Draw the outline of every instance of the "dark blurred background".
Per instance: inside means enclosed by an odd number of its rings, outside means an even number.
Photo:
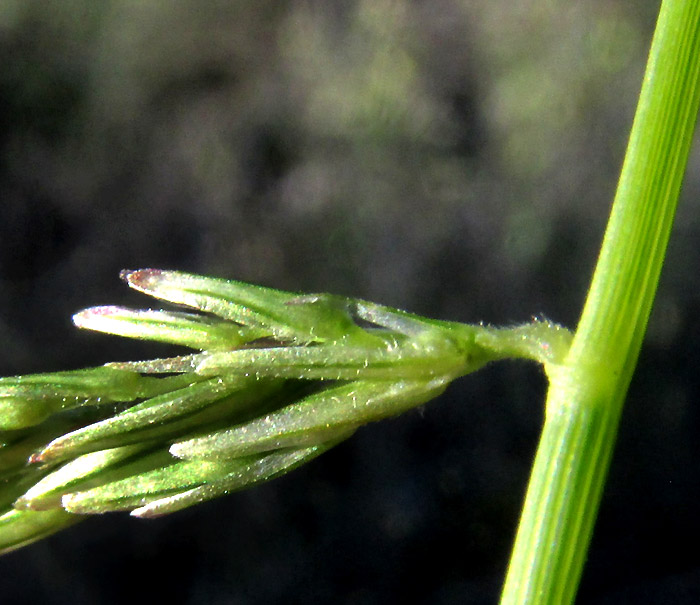
[[[356,296],[444,319],[511,325],[537,314],[575,327],[611,203],[659,1],[458,0],[241,0],[235,1],[1,0],[0,10],[0,375],[56,370],[159,355],[160,348],[75,331],[69,316],[85,306],[108,303],[148,306],[154,303],[126,290],[116,277],[121,268],[161,267],[245,280],[279,288]],[[351,441],[281,480],[151,522],[117,514],[96,518],[0,559],[0,599],[3,604],[27,603],[408,604],[494,603],[498,597],[543,413],[544,377],[535,365],[504,362],[461,380],[424,409],[362,429]],[[699,352],[700,320],[700,153],[695,148],[652,321],[631,391],[581,590],[579,603],[691,603],[700,602],[700,463]]]

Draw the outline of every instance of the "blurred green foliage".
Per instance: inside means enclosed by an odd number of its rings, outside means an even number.
[[[158,229],[153,246],[178,238],[182,257],[207,271],[284,285],[304,279],[310,258],[318,280],[329,291],[354,287],[391,302],[404,302],[439,287],[434,269],[460,242],[477,255],[484,254],[509,280],[538,269],[557,245],[562,221],[583,225],[583,245],[594,249],[612,193],[639,82],[647,34],[658,3],[594,2],[573,5],[557,1],[501,2],[360,0],[351,2],[147,2],[72,0],[60,3],[6,1],[0,8],[0,100],[7,123],[3,125],[4,181],[11,183],[10,200],[45,195],[69,223],[76,215],[111,227],[99,239],[124,249]],[[587,283],[589,265],[583,265],[581,284]],[[482,272],[477,262],[463,271]],[[70,253],[84,261],[86,250]]]

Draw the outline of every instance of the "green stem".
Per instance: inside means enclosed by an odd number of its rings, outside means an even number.
[[[575,596],[604,485],[626,392],[637,360],[663,262],[700,102],[700,2],[696,0],[663,0],[622,172],[601,252],[574,341],[562,365],[549,364],[550,387],[546,405],[546,416],[502,597],[502,603],[543,603],[560,605],[572,602]]]

